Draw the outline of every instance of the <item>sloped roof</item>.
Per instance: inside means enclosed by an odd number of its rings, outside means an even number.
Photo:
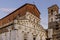
[[[56,6],[59,10],[59,8],[57,4],[55,4],[49,7],[48,8],[48,9]]]
[[[48,8],[48,13],[51,13],[51,10],[56,11],[58,13],[59,12],[59,8],[57,4],[55,4],[49,7]]]
[[[20,15],[21,16],[25,15],[27,11],[31,12],[31,13],[39,18],[40,18],[40,13],[35,5],[33,4],[25,3],[27,4],[25,4],[14,11],[8,15],[1,19],[0,20],[0,26],[1,26],[12,21],[16,18],[16,16]]]

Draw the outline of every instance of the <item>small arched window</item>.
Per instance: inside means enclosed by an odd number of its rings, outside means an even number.
[[[36,40],[35,36],[34,38],[33,36],[33,40]]]
[[[36,40],[36,35],[33,35],[33,40]]]
[[[53,22],[53,18],[51,18],[51,22]]]
[[[53,10],[51,10],[51,15],[53,15]]]

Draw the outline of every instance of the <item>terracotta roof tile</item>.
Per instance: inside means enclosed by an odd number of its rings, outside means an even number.
[[[14,20],[18,14],[21,16],[25,15],[26,13],[26,11],[32,12],[32,14],[33,14],[39,18],[40,18],[40,13],[35,5],[31,4],[27,4],[29,3],[25,4],[14,11],[8,15],[1,19],[0,20],[0,26],[1,26]]]

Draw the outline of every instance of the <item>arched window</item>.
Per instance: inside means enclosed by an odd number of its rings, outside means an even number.
[[[36,36],[34,34],[33,36],[33,40],[36,40]]]
[[[27,40],[25,37],[24,40]]]
[[[33,36],[33,40],[36,40],[35,36],[34,38]]]
[[[53,18],[51,18],[51,22],[53,22]]]
[[[51,15],[53,15],[53,10],[51,10]]]

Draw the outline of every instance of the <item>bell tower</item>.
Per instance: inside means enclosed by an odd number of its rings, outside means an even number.
[[[57,15],[59,10],[58,6],[56,4],[48,8],[48,22],[52,22],[55,21],[55,17],[56,19],[55,15]]]
[[[55,4],[56,5],[52,5],[52,6],[48,8],[48,38],[51,40],[55,40],[56,38],[56,36],[52,36],[56,33],[57,33],[55,29],[56,29],[57,25],[56,19],[57,17],[55,16],[59,14],[59,7]]]
[[[56,15],[58,14],[59,8],[56,4],[54,5],[52,5],[52,6],[48,8],[48,28],[51,28],[49,27],[50,23],[51,23],[55,21],[56,21]]]

